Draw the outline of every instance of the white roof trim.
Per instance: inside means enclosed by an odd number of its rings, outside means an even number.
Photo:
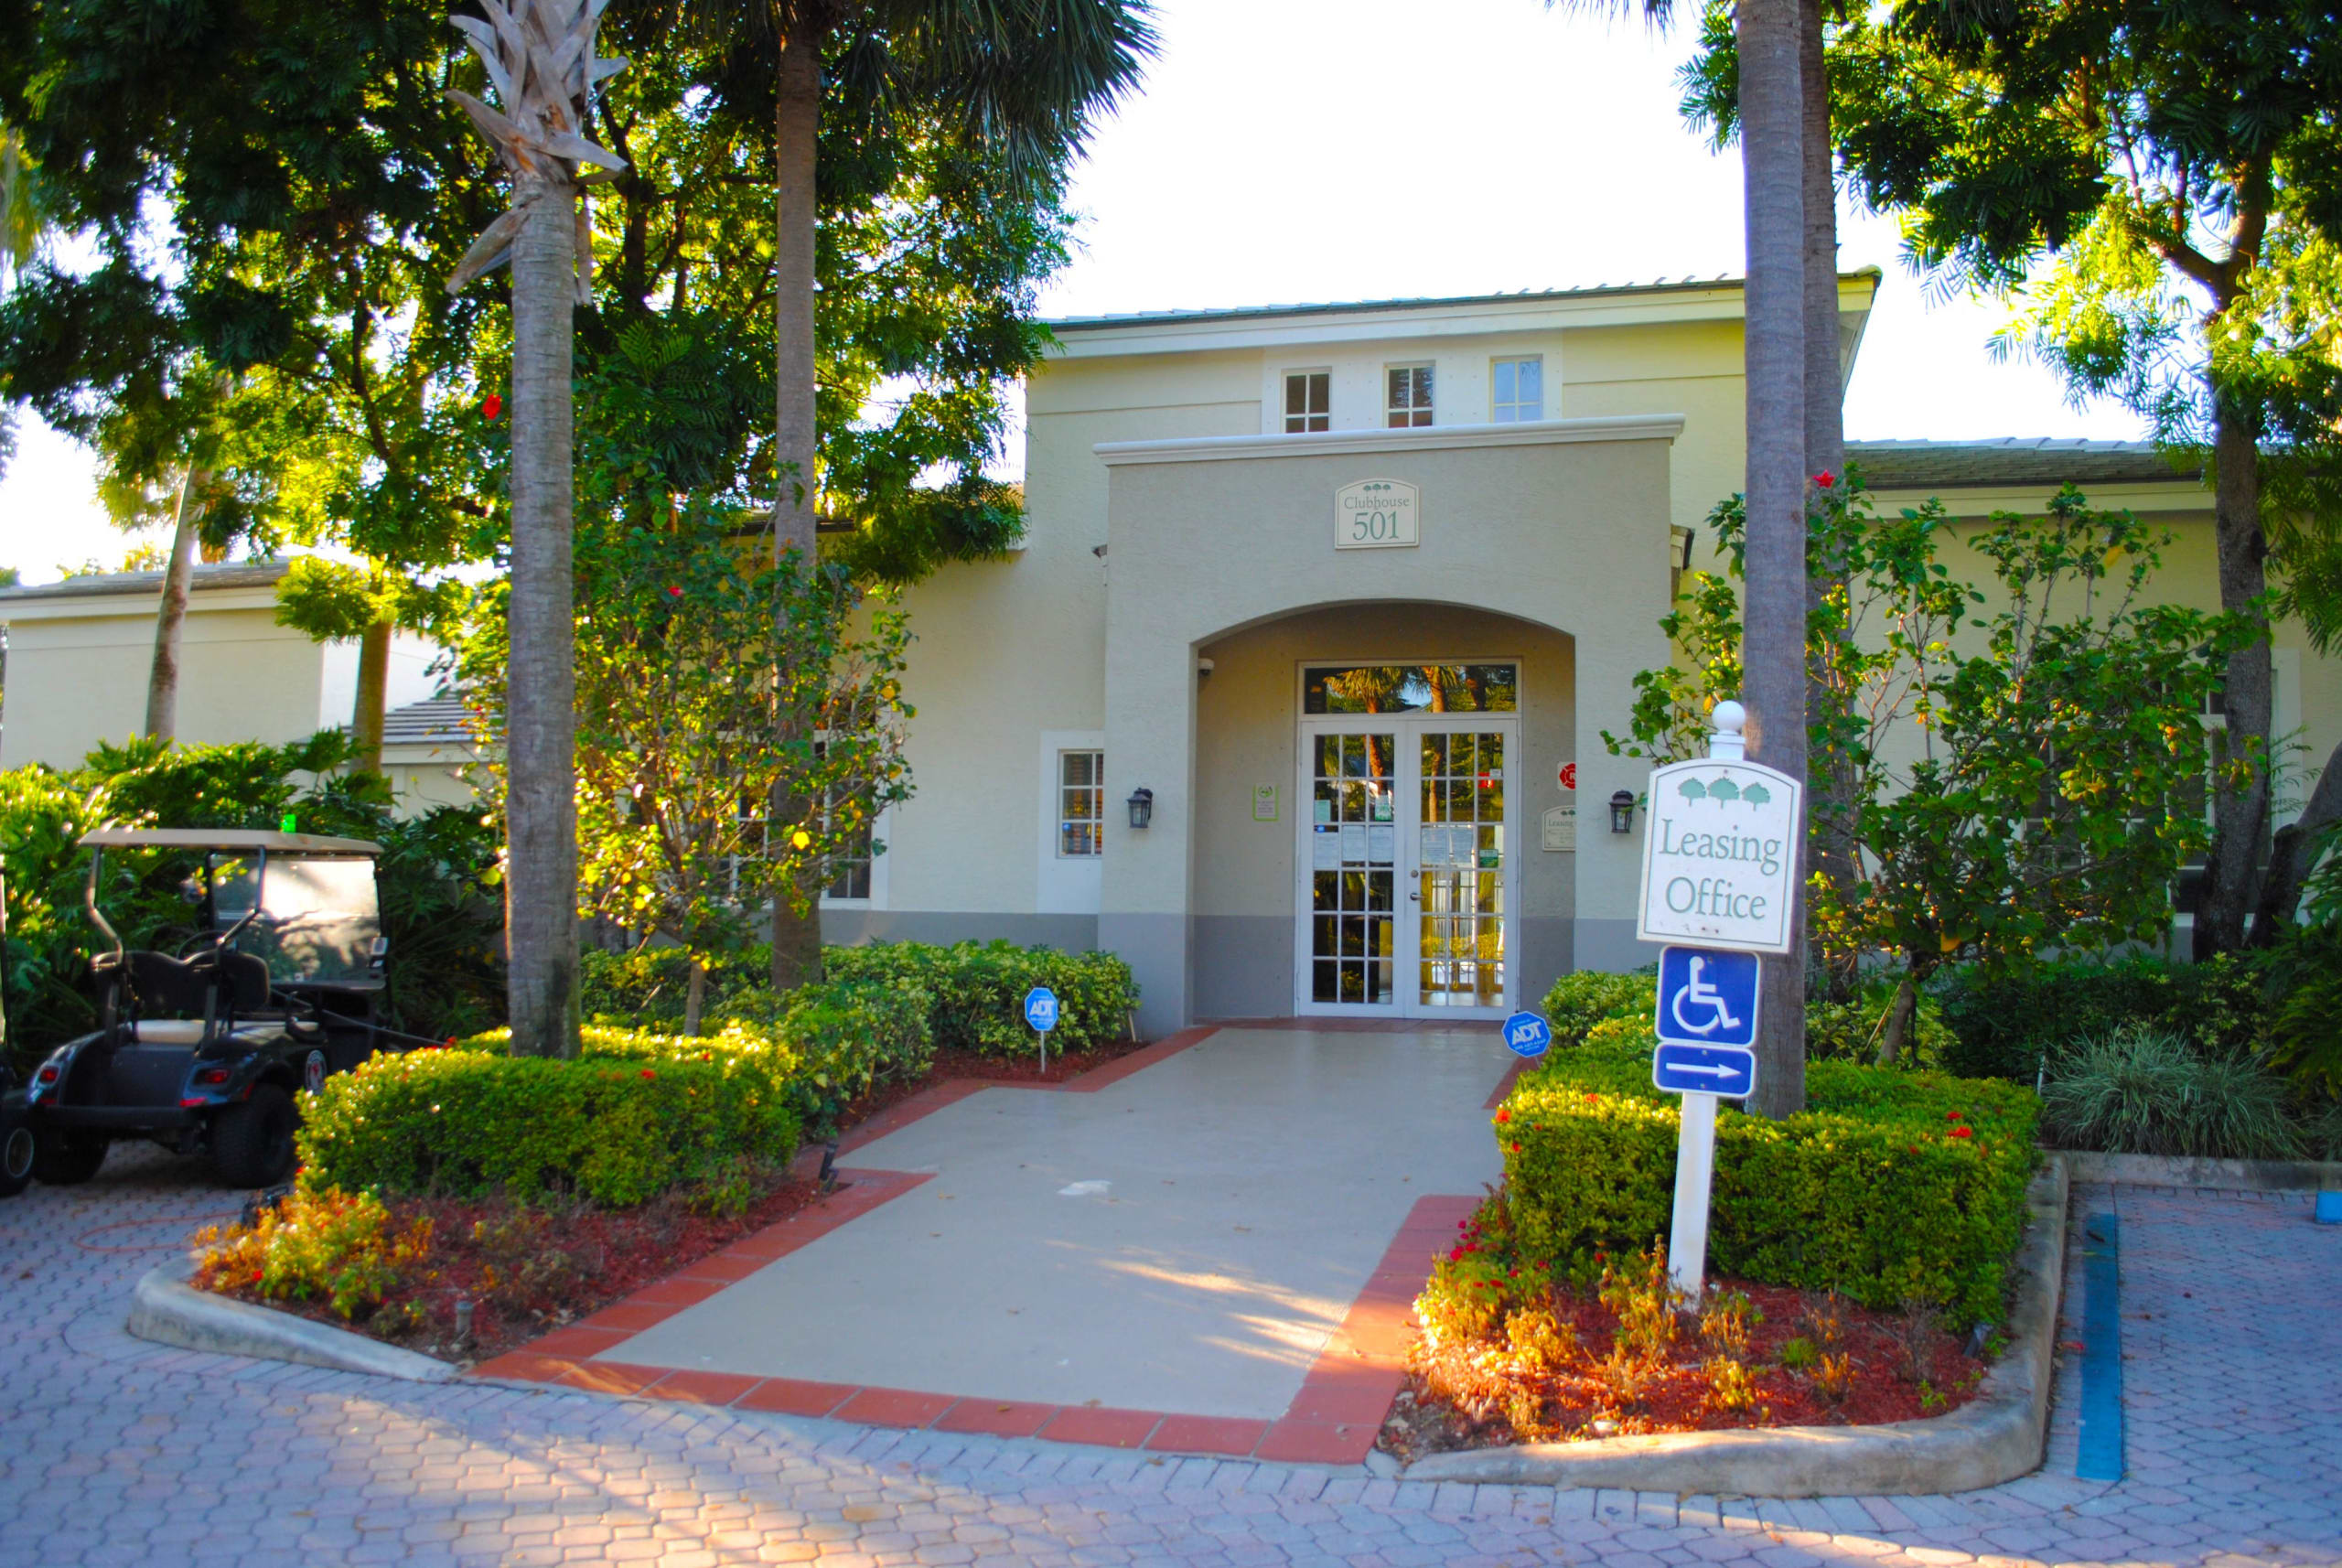
[[[1206,461],[1389,454],[1420,451],[1648,440],[1674,441],[1687,423],[1681,414],[1591,417],[1491,424],[1434,426],[1402,430],[1386,428],[1311,434],[1270,434],[1100,443],[1092,450],[1108,466]]]

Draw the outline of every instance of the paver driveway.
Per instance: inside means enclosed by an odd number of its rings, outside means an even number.
[[[2113,1487],[2073,1482],[2070,1376],[2062,1380],[2052,1461],[2039,1477],[1962,1498],[1750,1502],[1656,1495],[1393,1484],[1361,1470],[1172,1459],[476,1383],[422,1387],[339,1373],[168,1352],[128,1338],[120,1329],[130,1283],[200,1218],[229,1207],[186,1163],[121,1152],[94,1185],[0,1203],[0,1305],[11,1332],[0,1350],[0,1564],[38,1564],[657,1562],[661,1563],[1331,1564],[1606,1563],[1630,1568],[1744,1562],[1778,1568],[1863,1562],[1937,1568],[1965,1562],[2342,1564],[2342,1230],[2312,1228],[2303,1198],[2085,1190],[2077,1202],[2122,1213],[2132,1476]]]

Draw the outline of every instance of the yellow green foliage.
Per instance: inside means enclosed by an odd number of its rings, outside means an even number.
[[[195,1238],[199,1250],[195,1283],[205,1290],[252,1293],[275,1300],[325,1300],[344,1320],[371,1315],[403,1277],[427,1259],[432,1242],[432,1221],[423,1217],[394,1231],[388,1210],[375,1195],[328,1188],[299,1190],[261,1213],[255,1224],[207,1228]]]

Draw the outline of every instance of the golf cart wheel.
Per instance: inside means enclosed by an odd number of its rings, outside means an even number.
[[[210,1143],[214,1167],[224,1185],[240,1187],[266,1187],[284,1181],[291,1173],[295,1162],[294,1135],[296,1121],[292,1098],[283,1088],[265,1083],[255,1088],[249,1099],[222,1112],[212,1124]]]
[[[32,1174],[45,1185],[59,1186],[80,1185],[94,1177],[103,1162],[109,1147],[107,1138],[75,1130],[43,1128],[37,1133]]]
[[[9,1123],[0,1134],[0,1197],[12,1197],[21,1193],[31,1181],[38,1154],[37,1140],[32,1129],[19,1122]]]

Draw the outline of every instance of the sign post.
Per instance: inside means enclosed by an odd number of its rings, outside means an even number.
[[[1058,1026],[1059,1019],[1059,1004],[1055,993],[1047,986],[1037,986],[1028,992],[1024,1001],[1024,1014],[1026,1023],[1038,1034],[1040,1049],[1040,1071],[1046,1073],[1047,1063],[1048,1036]]]
[[[1658,983],[1653,1082],[1660,1090],[1681,1095],[1678,1167],[1669,1257],[1671,1281],[1677,1293],[1695,1303],[1703,1292],[1718,1101],[1752,1094],[1756,1079],[1756,1032],[1760,1003],[1758,953],[1789,951],[1800,849],[1802,784],[1745,758],[1740,703],[1717,704],[1708,759],[1671,764],[1649,776],[1638,939],[1664,943]]]

